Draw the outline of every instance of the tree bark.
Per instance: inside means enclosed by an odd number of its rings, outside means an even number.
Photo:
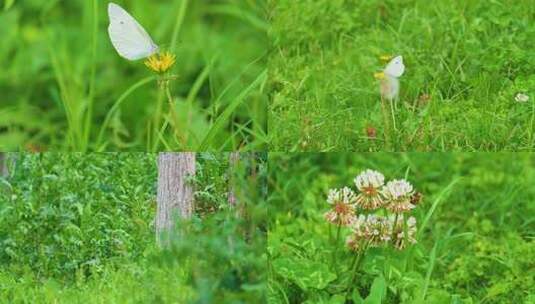
[[[7,177],[8,175],[7,158],[7,154],[4,152],[0,152],[0,176],[3,177]]]
[[[157,239],[160,245],[165,245],[169,243],[167,238],[162,237],[167,233],[171,233],[176,218],[190,218],[194,210],[194,188],[192,184],[188,182],[188,176],[195,176],[196,162],[195,153],[190,152],[174,153],[159,153],[158,164],[158,178],[157,201],[157,211],[155,223],[156,229]]]
[[[239,167],[240,153],[238,152],[231,152],[229,156],[228,179],[228,190],[227,197],[229,205],[232,209],[237,205],[236,191],[236,171],[239,170],[238,165]]]

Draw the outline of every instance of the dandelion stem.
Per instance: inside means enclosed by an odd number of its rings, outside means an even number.
[[[176,111],[175,103],[170,92],[169,85],[167,81],[164,85],[165,87],[165,91],[168,101],[170,114],[172,119],[174,132],[175,136],[180,139],[182,147],[186,144],[185,140],[181,135],[180,137],[179,128],[179,120]]]
[[[390,124],[387,111],[385,104],[385,101],[383,96],[381,96],[381,108],[383,116],[384,128],[384,134],[385,142],[387,150],[389,150],[391,146],[390,135]]]
[[[393,130],[396,131],[397,131],[396,125],[395,114],[394,105],[395,107],[395,100],[391,99],[390,102],[391,114],[393,125]]]
[[[153,127],[154,133],[152,137],[154,140],[151,151],[155,152],[158,148],[159,140],[158,131],[159,133],[159,126],[161,125],[161,121],[163,104],[163,100],[165,92],[161,84],[159,84],[158,97],[157,96],[156,112],[154,116],[154,120]]]

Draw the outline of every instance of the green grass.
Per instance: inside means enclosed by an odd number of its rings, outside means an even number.
[[[229,208],[227,195],[229,179],[228,153],[197,153],[196,177],[191,180],[195,188],[195,211],[192,220],[177,222],[168,247],[162,248],[156,245],[154,226],[156,203],[157,155],[149,153],[12,153],[10,157],[18,155],[17,166],[11,166],[9,176],[0,178],[0,303],[236,303],[259,303],[264,300],[266,291],[266,207],[265,203],[266,181],[266,156],[261,154],[241,154],[241,163],[234,171],[235,192],[241,216],[236,216],[236,209]]]
[[[270,303],[344,303],[350,263],[353,257],[347,248],[336,251],[333,244],[336,227],[324,221],[324,213],[330,208],[325,199],[329,189],[352,185],[354,176],[368,168],[381,171],[387,179],[407,177],[418,191],[423,193],[423,202],[410,213],[417,218],[417,244],[402,251],[387,248],[370,250],[364,260],[355,284],[356,292],[351,296],[354,303],[533,303],[535,298],[532,261],[535,257],[534,234],[535,209],[532,203],[535,198],[535,157],[528,153],[339,153],[317,154],[307,153],[288,155],[280,152],[269,156],[269,232],[268,239]],[[335,252],[336,263],[331,267],[332,252]],[[344,237],[350,232],[343,229]]]
[[[0,13],[1,33],[4,38],[0,48],[0,92],[0,149],[4,151],[24,150],[112,151],[206,150],[261,150],[267,145],[267,98],[264,92],[266,62],[267,22],[264,17],[266,8],[263,1],[220,0],[216,1],[169,0],[156,3],[149,1],[117,1],[141,23],[160,47],[177,55],[177,62],[170,73],[178,77],[170,82],[169,97],[159,90],[156,79],[141,61],[131,62],[121,58],[113,48],[108,36],[107,1],[57,1],[32,0],[28,1],[6,1]],[[173,104],[176,112],[177,123],[171,119],[169,102]]]
[[[271,1],[270,56],[268,66],[270,70],[270,108],[269,127],[270,149],[276,151],[494,151],[527,151],[534,149],[535,85],[535,56],[531,49],[535,26],[532,22],[535,12],[532,1],[435,1],[431,3],[418,1],[299,0]],[[406,69],[401,81],[400,97],[395,115],[396,129],[386,130],[392,141],[388,144],[383,137],[385,129],[380,106],[378,83],[372,76],[384,67],[378,58],[382,55],[403,55]],[[514,97],[517,92],[527,93],[531,99],[526,103],[515,102]],[[368,127],[376,129],[377,136],[372,140],[365,131]],[[431,97],[425,101],[424,93]]]

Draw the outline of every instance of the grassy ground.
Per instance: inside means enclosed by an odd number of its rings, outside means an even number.
[[[269,132],[273,151],[448,151],[452,150],[519,151],[532,150],[535,144],[534,131],[535,103],[535,58],[531,46],[535,31],[533,1],[434,1],[430,3],[422,1],[294,0],[272,1],[270,40],[272,47],[269,60],[271,92]],[[406,67],[405,74],[400,78],[401,88],[398,109],[395,113],[396,126],[386,130],[381,111],[378,83],[372,76],[384,67],[378,58],[382,55],[403,55]],[[515,102],[514,97],[517,92],[527,93],[531,99],[525,103]],[[383,135],[385,131],[390,138],[387,143]]]
[[[16,166],[7,178],[0,177],[0,303],[240,303],[259,303],[265,298],[266,280],[266,208],[265,204],[266,176],[265,156],[258,155],[254,158],[257,170],[254,176],[250,173],[253,161],[247,163],[245,155],[235,171],[237,205],[243,217],[236,217],[236,209],[228,209],[228,153],[197,153],[197,176],[192,180],[196,189],[196,202],[195,215],[191,220],[178,223],[169,247],[161,248],[156,245],[154,226],[156,191],[156,155],[148,153],[44,153],[40,154],[19,154]]]
[[[336,264],[331,264],[334,249],[333,242],[336,228],[326,222],[323,215],[329,208],[325,198],[329,188],[352,187],[353,178],[361,171],[367,168],[381,171],[389,179],[406,177],[424,197],[422,204],[411,212],[418,224],[417,244],[401,252],[390,249],[373,249],[365,258],[354,285],[357,292],[352,296],[355,303],[535,303],[535,293],[533,276],[535,252],[534,236],[535,158],[532,154],[492,153],[410,153],[406,154],[378,153],[353,154],[347,153],[331,153],[327,154],[270,155],[269,183],[270,191],[270,223],[268,240],[270,303],[343,303],[348,280],[347,271],[353,254],[344,247],[334,254]],[[376,295],[382,292],[382,302]]]
[[[260,1],[223,0],[219,1],[168,0],[164,1],[117,1],[141,23],[161,48],[177,55],[177,62],[171,73],[179,77],[171,82],[170,99],[159,91],[155,75],[144,66],[142,61],[130,62],[120,57],[112,47],[107,30],[108,22],[107,1],[83,1],[7,0],[1,2],[0,21],[3,40],[0,46],[0,131],[0,150],[7,151],[20,149],[35,150],[113,151],[122,150],[150,151],[167,150],[257,150],[263,148],[266,142],[267,101],[262,88],[266,80],[265,59],[267,40],[264,2]],[[175,105],[178,121],[174,126],[169,109],[169,100]]]

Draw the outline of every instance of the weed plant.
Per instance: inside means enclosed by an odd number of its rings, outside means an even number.
[[[369,153],[287,154],[270,154],[269,183],[269,232],[268,243],[269,303],[529,303],[534,301],[533,260],[535,256],[533,240],[534,201],[535,159],[532,154],[512,153]],[[349,227],[342,227],[337,245],[337,225],[327,222],[343,223],[344,217],[332,218],[333,212],[348,209],[332,207],[327,202],[339,197],[328,189],[352,186],[355,176],[365,168],[372,168],[383,173],[386,179],[405,178],[422,194],[418,206],[404,212],[415,218],[417,230],[413,231],[414,241],[407,242],[403,250],[390,245],[395,235],[366,233],[349,220]],[[385,236],[376,247],[368,247],[354,277],[355,256],[362,251],[353,251],[355,242],[372,236]],[[361,200],[351,217],[368,214]],[[410,235],[411,224],[407,221],[405,238]],[[353,189],[365,189],[361,179]],[[347,202],[352,201],[348,187],[346,193]],[[383,211],[377,210],[374,216],[383,217]],[[342,246],[347,237],[349,242]],[[359,195],[367,192],[359,190]]]

